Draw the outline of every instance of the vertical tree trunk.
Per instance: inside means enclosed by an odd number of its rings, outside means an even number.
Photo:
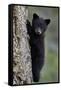
[[[13,85],[17,84],[15,85],[27,84],[31,84],[32,82],[32,72],[31,59],[30,50],[29,47],[30,49],[29,45],[28,40],[27,36],[28,38],[26,26],[26,21],[28,14],[27,8],[24,6],[14,5],[13,10]]]

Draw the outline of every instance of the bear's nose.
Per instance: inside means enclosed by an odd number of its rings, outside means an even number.
[[[36,34],[39,34],[39,36],[42,32],[43,31],[39,28],[35,29]]]

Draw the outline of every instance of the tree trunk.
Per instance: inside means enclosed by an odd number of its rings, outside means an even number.
[[[32,64],[31,57],[30,49],[29,42],[27,33],[26,24],[26,20],[28,15],[28,11],[26,7],[25,6],[15,5],[14,4],[13,11],[13,85],[29,84],[33,83],[32,82],[32,66],[31,62]]]

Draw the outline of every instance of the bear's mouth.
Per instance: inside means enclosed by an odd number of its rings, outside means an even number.
[[[42,33],[42,30],[40,28],[36,28],[38,29],[35,29],[35,33],[39,35],[43,34]]]

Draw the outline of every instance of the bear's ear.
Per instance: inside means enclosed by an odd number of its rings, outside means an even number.
[[[50,22],[50,19],[45,19],[46,24],[47,26]]]
[[[35,12],[33,15],[33,19],[35,19],[39,18],[39,17]]]

